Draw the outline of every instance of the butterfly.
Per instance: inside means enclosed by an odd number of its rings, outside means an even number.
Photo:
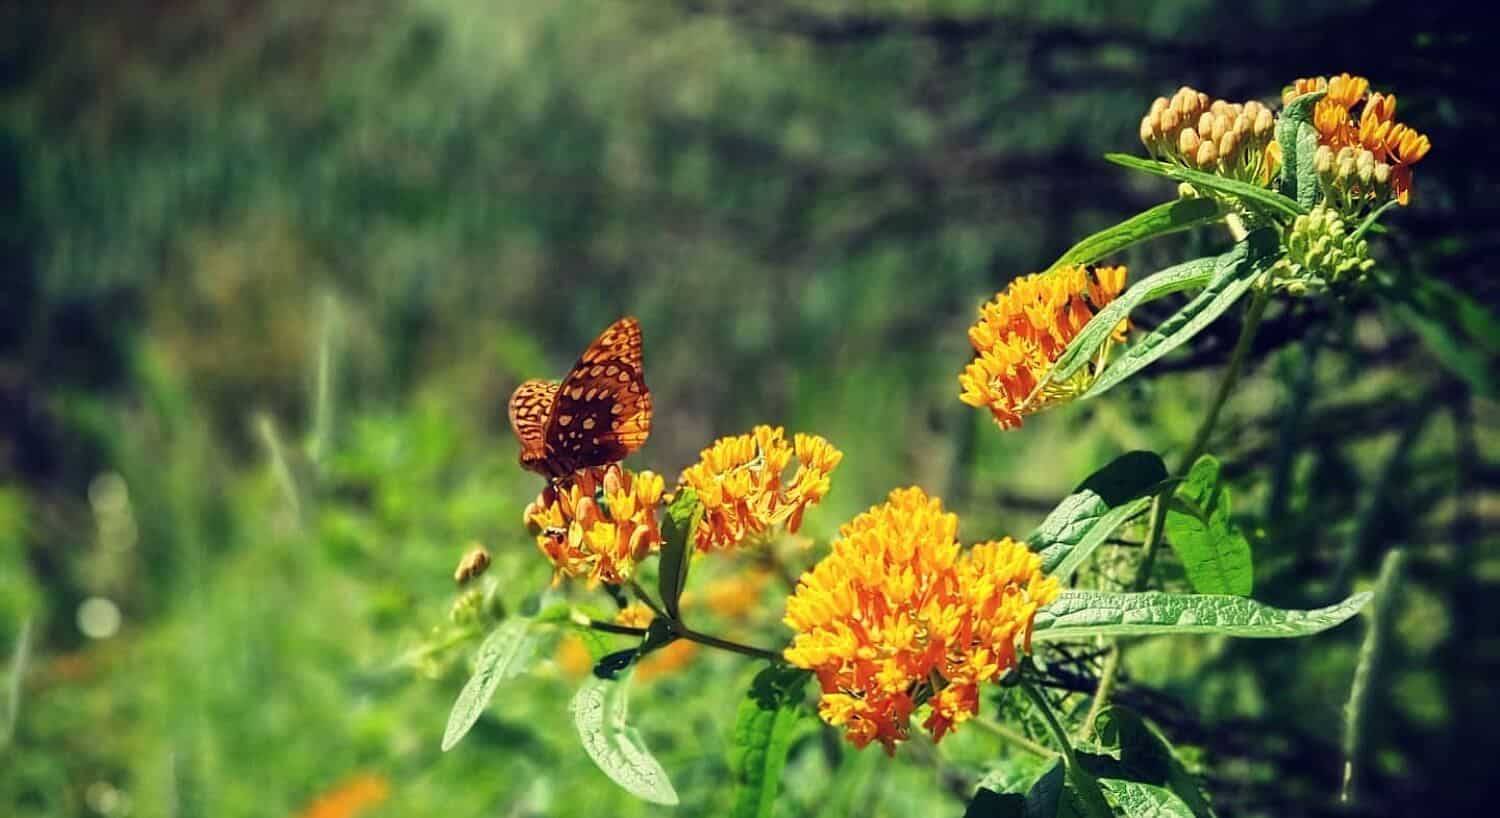
[[[618,462],[641,446],[651,432],[652,398],[642,376],[642,334],[636,319],[627,316],[610,325],[592,342],[561,382],[533,379],[521,383],[509,400],[509,419],[521,446],[520,465],[555,482],[579,470]]]

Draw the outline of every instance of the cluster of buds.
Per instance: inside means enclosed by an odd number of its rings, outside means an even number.
[[[1345,221],[1333,208],[1321,205],[1296,218],[1287,237],[1287,256],[1277,265],[1275,281],[1278,287],[1295,296],[1325,290],[1330,286],[1355,282],[1368,273],[1375,263],[1369,256],[1368,241],[1351,234]]]
[[[1322,91],[1327,93],[1314,107],[1313,123],[1318,132],[1320,149],[1316,155],[1318,169],[1329,198],[1345,212],[1353,212],[1367,205],[1376,205],[1393,198],[1404,206],[1409,200],[1412,176],[1411,167],[1429,152],[1431,145],[1429,138],[1395,119],[1396,96],[1370,91],[1368,79],[1347,74],[1330,78],[1319,77],[1300,79],[1283,89],[1283,101],[1288,102],[1303,94]]]
[[[1241,181],[1264,184],[1275,170],[1268,149],[1274,138],[1275,118],[1270,109],[1258,102],[1234,103],[1210,98],[1203,92],[1184,86],[1171,98],[1158,97],[1141,121],[1140,136],[1148,151],[1156,158]]]

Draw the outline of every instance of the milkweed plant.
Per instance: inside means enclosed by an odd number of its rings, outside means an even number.
[[[794,532],[828,492],[843,455],[828,439],[765,425],[712,443],[674,480],[621,463],[649,433],[651,402],[641,371],[640,328],[628,318],[607,329],[561,383],[529,381],[511,402],[525,463],[547,483],[519,517],[560,582],[601,591],[595,607],[546,594],[522,616],[502,600],[482,549],[465,556],[451,619],[477,642],[473,676],[458,695],[440,746],[451,750],[477,721],[504,680],[523,674],[560,634],[570,634],[565,660],[590,669],[569,705],[585,752],[611,780],[636,797],[671,806],[678,801],[670,776],[625,720],[630,677],[686,664],[702,650],[724,650],[763,667],[741,699],[730,751],[735,816],[770,816],[791,741],[816,717],[861,751],[873,744],[892,756],[919,732],[935,743],[958,731],[977,729],[1048,759],[1048,771],[1023,792],[982,780],[968,803],[969,816],[1212,816],[1211,799],[1150,722],[1110,700],[1128,637],[1185,634],[1274,639],[1312,636],[1346,622],[1372,601],[1371,591],[1313,610],[1285,610],[1253,601],[1251,545],[1232,521],[1218,461],[1205,449],[1269,302],[1278,298],[1342,298],[1377,283],[1369,245],[1383,215],[1411,201],[1415,166],[1431,148],[1427,137],[1396,119],[1396,98],[1346,74],[1297,80],[1283,90],[1278,111],[1260,101],[1228,102],[1187,87],[1151,103],[1139,126],[1146,156],[1109,154],[1112,163],[1177,182],[1177,196],[1079,242],[1042,272],[1018,277],[981,307],[968,335],[974,354],[957,376],[957,399],[992,416],[1000,434],[1024,434],[1025,418],[1064,403],[1097,398],[1197,335],[1244,301],[1238,339],[1190,445],[1175,464],[1145,450],[1127,453],[1088,476],[1027,536],[961,540],[957,515],[920,487],[894,487],[885,500],[846,521],[801,577],[788,574],[781,643],[747,644],[697,629],[683,607],[694,563],[744,556],[774,563],[773,542]],[[1220,255],[1187,260],[1132,281],[1126,268],[1099,263],[1133,244],[1193,229],[1226,229],[1235,243]],[[1085,706],[1061,713],[1048,690],[1048,666],[1077,651],[1104,658]],[[1106,589],[1080,569],[1128,523],[1145,529],[1123,580]],[[1156,556],[1165,545],[1177,552],[1193,594],[1157,591]],[[982,713],[986,688],[1010,688],[1031,730]],[[1190,292],[1182,307],[1149,330],[1137,330],[1130,315],[1144,303]],[[704,595],[749,606],[761,596],[718,589]],[[1135,764],[1142,752],[1167,764]]]

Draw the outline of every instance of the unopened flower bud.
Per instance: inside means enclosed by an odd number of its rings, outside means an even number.
[[[1164,97],[1158,97],[1152,103],[1148,112],[1150,114],[1158,114],[1171,105],[1170,101]]]
[[[1389,184],[1392,168],[1388,163],[1380,162],[1375,165],[1373,176],[1375,183],[1381,186],[1385,186]]]
[[[1256,115],[1253,125],[1253,131],[1257,139],[1264,137],[1272,133],[1274,128],[1274,116],[1269,109],[1262,108]]]
[[[1326,145],[1320,145],[1315,154],[1314,161],[1316,172],[1323,177],[1327,177],[1332,175],[1334,166],[1334,155],[1330,146]]]
[[[1223,134],[1218,141],[1218,153],[1221,159],[1226,162],[1231,161],[1239,145],[1239,138],[1236,132],[1231,130]]]
[[[1181,118],[1179,113],[1175,107],[1169,107],[1161,112],[1160,117],[1160,132],[1167,135],[1175,132],[1181,123]]]
[[[1141,119],[1140,128],[1140,140],[1149,148],[1153,147],[1157,136],[1153,122],[1153,116],[1150,113]]]
[[[1195,157],[1198,151],[1201,140],[1197,132],[1192,128],[1186,128],[1181,131],[1178,145],[1180,154],[1184,157]]]
[[[1205,140],[1200,145],[1196,154],[1196,164],[1201,168],[1206,168],[1210,167],[1217,161],[1218,153],[1215,143],[1212,141]]]

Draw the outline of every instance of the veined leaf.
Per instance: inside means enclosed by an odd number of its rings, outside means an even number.
[[[1356,594],[1334,605],[1312,610],[1283,610],[1241,597],[1218,595],[1173,594],[1160,592],[1118,593],[1064,590],[1056,601],[1036,614],[1033,639],[1037,641],[1057,641],[1104,636],[1133,636],[1201,633],[1250,638],[1283,638],[1311,635],[1336,626],[1358,613],[1370,600],[1369,592]]]
[[[1327,91],[1315,91],[1297,97],[1287,104],[1277,121],[1276,138],[1282,150],[1282,166],[1280,178],[1282,192],[1294,200],[1305,210],[1315,205],[1321,193],[1315,167],[1315,156],[1318,146],[1318,133],[1312,121],[1315,104],[1326,96]]]
[[[1203,455],[1193,465],[1185,481],[1177,490],[1178,503],[1169,508],[1165,522],[1169,542],[1182,560],[1189,581],[1198,593],[1249,596],[1253,587],[1252,546],[1231,518],[1230,488],[1220,483],[1220,461],[1209,455]]]
[[[663,542],[659,565],[659,590],[664,608],[673,619],[680,619],[679,601],[686,584],[694,546],[695,533],[704,513],[703,507],[692,488],[682,488],[667,509],[662,528]]]
[[[1026,797],[1017,793],[1000,793],[982,786],[970,801],[964,813],[964,818],[1028,818]]]
[[[1219,203],[1209,198],[1179,199],[1155,206],[1111,227],[1088,236],[1073,246],[1051,265],[1049,271],[1066,265],[1087,264],[1141,242],[1221,220],[1226,212]]]
[[[534,655],[537,639],[530,620],[518,616],[503,622],[492,631],[481,644],[477,652],[475,672],[462,689],[451,710],[440,748],[446,752],[458,743],[483,714],[501,681],[519,675],[527,668]]]
[[[1028,545],[1042,556],[1042,571],[1066,578],[1123,522],[1141,511],[1150,501],[1146,496],[1168,476],[1165,465],[1157,454],[1145,451],[1133,451],[1118,457],[1089,477],[1058,505],[1028,538]]]
[[[1171,791],[1157,786],[1119,779],[1101,779],[1100,783],[1116,803],[1124,815],[1130,818],[1194,818],[1194,813],[1180,798]]]
[[[1233,196],[1249,204],[1289,218],[1306,213],[1309,209],[1294,200],[1262,187],[1167,163],[1146,159],[1128,154],[1110,153],[1103,158],[1117,165],[1183,182],[1202,188]]]
[[[1167,268],[1138,281],[1093,316],[1072,340],[1045,377],[1050,381],[1065,381],[1087,365],[1119,324],[1138,306],[1176,292],[1207,285],[1212,279],[1218,260],[1215,256],[1193,260]]]
[[[771,665],[757,674],[748,694],[740,704],[734,732],[734,742],[729,761],[735,784],[734,818],[769,818],[773,813],[781,775],[790,746],[810,714],[804,707],[804,689],[811,674],[800,669]]]
[[[1279,251],[1279,243],[1271,229],[1261,229],[1253,232],[1229,251],[1218,257],[1213,279],[1203,291],[1144,338],[1132,343],[1117,360],[1110,364],[1083,397],[1096,397],[1186,342],[1212,323],[1249,290],[1257,276],[1266,269]]]
[[[1096,732],[1103,748],[1116,757],[1108,759],[1113,769],[1109,771],[1094,770],[1103,779],[1122,779],[1166,788],[1186,805],[1196,818],[1214,818],[1215,814],[1204,793],[1200,781],[1178,759],[1170,743],[1157,729],[1134,711],[1118,705],[1111,705],[1100,712],[1096,722]]]
[[[647,750],[636,731],[627,725],[629,675],[625,674],[617,682],[589,676],[575,695],[570,706],[578,733],[587,754],[608,777],[627,792],[650,802],[667,805],[677,805],[679,798],[661,765]]]

